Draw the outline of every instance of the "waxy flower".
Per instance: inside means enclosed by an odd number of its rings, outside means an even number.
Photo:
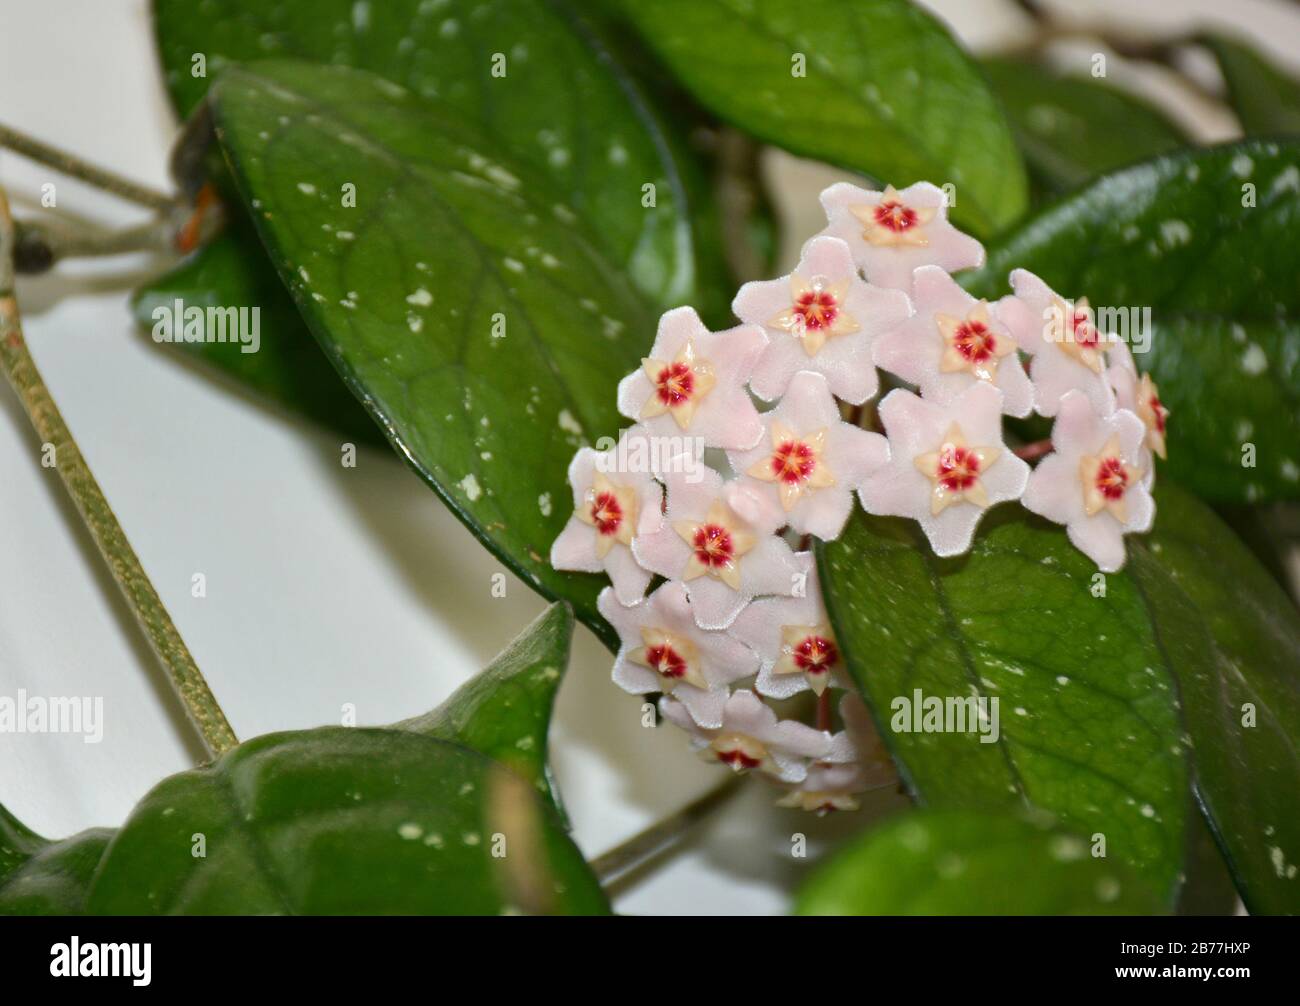
[[[828,226],[820,233],[844,239],[871,284],[907,291],[911,289],[913,269],[932,264],[951,272],[984,264],[984,249],[978,241],[954,228],[948,221],[944,191],[929,183],[918,182],[898,192],[888,185],[883,192],[867,190],[848,183],[834,184],[821,193],[821,202],[828,218]]]
[[[1030,374],[1034,388],[1034,407],[1042,416],[1055,416],[1062,396],[1070,390],[1078,390],[1087,395],[1099,412],[1108,412],[1113,406],[1113,396],[1105,377],[1105,351],[1111,343],[1110,337],[1097,329],[1086,298],[1071,302],[1059,296],[1037,276],[1023,269],[1016,269],[1009,276],[1015,294],[1000,299],[994,308],[996,316],[1009,330],[1021,349],[1032,356]]]
[[[994,386],[978,381],[947,405],[932,404],[901,388],[890,393],[880,405],[880,416],[890,442],[891,463],[869,476],[859,493],[865,510],[874,514],[903,516],[918,520],[937,556],[962,554],[969,548],[975,528],[988,506],[1020,497],[1030,473],[1027,465],[1004,446],[1001,431],[1002,395]]]
[[[761,416],[764,432],[757,445],[748,451],[728,451],[729,460],[740,481],[763,506],[763,520],[775,526],[787,524],[796,531],[830,541],[839,536],[853,506],[852,494],[870,473],[886,463],[890,454],[884,438],[843,421],[823,375],[805,370],[794,377],[779,405]]]
[[[635,538],[633,552],[642,566],[669,579],[685,581],[697,625],[707,629],[726,629],[752,597],[771,594],[790,596],[799,581],[799,565],[786,542],[773,534],[778,524],[769,511],[752,493],[733,481],[725,483],[717,472],[710,469],[691,475],[668,473],[664,477],[668,500],[664,523],[657,531]]]
[[[873,339],[908,318],[910,309],[906,295],[897,290],[874,287],[861,280],[847,244],[832,237],[817,237],[807,242],[793,274],[775,280],[745,283],[733,301],[732,310],[742,321],[763,326],[770,341],[754,369],[749,385],[756,395],[769,402],[782,397],[795,374],[804,369],[824,375],[833,395],[852,404],[861,404],[878,392],[878,376],[870,354]]]
[[[810,767],[804,780],[791,788],[785,797],[777,801],[778,805],[802,808],[823,815],[831,811],[859,809],[856,794],[897,784],[897,770],[876,730],[864,703],[856,694],[847,693],[838,707],[845,728],[832,736],[830,747],[825,756]]]
[[[568,478],[573,494],[574,513],[551,547],[550,562],[555,569],[607,573],[620,603],[631,604],[643,597],[652,575],[640,566],[632,554],[631,545],[634,535],[656,531],[662,524],[662,488],[648,473],[617,471],[616,450],[601,453],[585,446],[576,453],[569,467]]]
[[[761,598],[750,603],[737,618],[728,631],[758,654],[760,665],[755,687],[760,694],[782,700],[809,689],[819,696],[830,685],[843,688],[849,687],[841,653],[825,611],[811,553],[799,553],[797,557],[805,575],[802,596]]]
[[[618,386],[618,407],[624,416],[643,422],[651,436],[692,436],[702,438],[706,447],[744,449],[753,445],[760,433],[759,416],[744,386],[768,341],[762,329],[754,325],[743,325],[716,333],[708,331],[692,307],[680,307],[662,314],[653,346],[641,369],[625,377]]]
[[[663,584],[644,600],[632,606],[621,605],[609,587],[598,596],[598,609],[619,634],[621,645],[613,669],[613,682],[632,694],[668,693],[682,703],[696,724],[720,729],[730,684],[755,673],[758,659],[744,645],[724,633],[700,629],[695,623],[684,586],[678,582]]]
[[[1109,346],[1107,376],[1119,407],[1132,411],[1142,420],[1146,430],[1146,447],[1162,459],[1167,457],[1166,436],[1169,411],[1161,402],[1158,388],[1148,374],[1139,375],[1131,352],[1125,342],[1115,341]]]
[[[773,710],[749,690],[738,690],[727,699],[723,711],[721,724],[716,727],[701,726],[682,703],[672,698],[663,698],[659,706],[664,716],[693,735],[692,746],[708,760],[722,763],[737,771],[757,770],[783,782],[796,783],[806,777],[810,759],[822,758],[830,749],[831,736],[794,720],[780,720]]]
[[[1142,452],[1146,429],[1139,418],[1128,410],[1118,410],[1107,415],[1099,414],[1085,395],[1074,390],[1063,397],[1052,433],[1053,452],[1041,460],[1031,476],[1021,503],[1028,509],[1058,523],[1065,524],[1070,541],[1093,560],[1104,573],[1120,570],[1125,560],[1123,534],[1149,531],[1154,519],[1155,505],[1145,483]]]
[[[987,304],[968,295],[941,267],[925,266],[915,270],[913,281],[914,314],[909,320],[877,339],[872,348],[876,365],[918,386],[922,397],[940,403],[950,401],[978,380],[995,385],[1003,394],[1003,411],[1011,416],[1027,416],[1033,407],[1033,387],[1019,360],[1016,342],[1006,327],[993,316]]]

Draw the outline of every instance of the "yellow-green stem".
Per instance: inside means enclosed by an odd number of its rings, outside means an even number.
[[[36,367],[25,342],[13,286],[13,225],[6,197],[0,189],[0,363],[43,444],[53,445],[55,465],[76,507],[175,690],[207,748],[214,757],[235,746],[238,740],[143,568],[73,438]]]

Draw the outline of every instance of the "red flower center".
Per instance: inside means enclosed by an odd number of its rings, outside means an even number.
[[[771,458],[771,466],[774,475],[783,482],[792,484],[801,482],[811,477],[816,465],[816,457],[811,447],[801,441],[785,441],[776,447]]]
[[[826,673],[838,660],[838,651],[834,642],[818,635],[810,635],[801,640],[793,649],[793,660],[795,665],[805,672],[815,674]]]
[[[647,647],[646,656],[647,663],[657,671],[662,676],[673,679],[679,679],[685,676],[687,669],[687,663],[673,648],[669,643]]]
[[[733,556],[734,549],[730,532],[724,527],[714,524],[704,524],[697,529],[692,542],[696,557],[700,563],[708,567],[720,567],[729,563]]]
[[[956,327],[953,338],[953,346],[963,358],[972,363],[983,363],[992,356],[997,344],[996,336],[986,325],[978,321],[963,321]]]
[[[827,291],[814,289],[801,294],[796,300],[792,309],[802,320],[805,329],[818,330],[831,326],[838,316],[839,306],[834,296]]]
[[[1121,459],[1114,457],[1108,457],[1101,460],[1095,479],[1097,489],[1106,500],[1113,501],[1117,500],[1124,496],[1129,479]]]
[[[1156,429],[1160,434],[1164,434],[1166,430],[1167,411],[1156,394],[1149,396],[1148,405],[1151,410],[1154,417],[1154,424]]]
[[[877,224],[897,233],[907,231],[918,223],[918,216],[915,210],[896,200],[884,200],[875,206],[874,217]]]
[[[980,469],[980,460],[974,452],[965,446],[945,445],[941,451],[938,463],[938,482],[948,491],[961,491],[969,488],[976,482]]]
[[[762,764],[761,759],[753,758],[738,748],[733,750],[716,752],[719,761],[730,766],[746,769],[756,768]]]
[[[1098,341],[1097,331],[1090,321],[1087,311],[1075,310],[1072,315],[1071,324],[1074,342],[1078,345],[1088,348],[1095,347]]]
[[[689,364],[674,362],[660,370],[655,380],[657,395],[664,404],[670,407],[675,407],[689,400],[694,390],[695,380],[694,374]]]
[[[616,534],[623,520],[623,511],[615,495],[611,492],[601,492],[594,499],[590,508],[590,515],[599,534],[608,536]]]

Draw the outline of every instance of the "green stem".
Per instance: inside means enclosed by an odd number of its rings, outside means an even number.
[[[5,194],[0,189],[0,363],[43,444],[53,445],[57,469],[91,535],[210,754],[214,757],[237,745],[237,738],[182,639],[79,450],[31,356],[22,333],[20,316],[14,293],[13,247],[14,228]]]
[[[626,887],[628,882],[644,868],[670,850],[689,829],[727,802],[738,792],[745,780],[743,776],[730,776],[717,786],[675,813],[646,829],[602,855],[590,861],[590,865],[608,893]]]

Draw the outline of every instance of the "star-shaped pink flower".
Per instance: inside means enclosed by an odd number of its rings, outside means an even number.
[[[810,767],[804,780],[790,788],[786,796],[778,801],[778,805],[802,808],[823,815],[831,811],[859,809],[856,794],[897,784],[897,771],[871,720],[869,713],[857,694],[849,693],[841,700],[839,710],[845,728],[833,735],[830,748],[825,756]]]
[[[994,317],[987,304],[968,295],[944,270],[934,265],[916,269],[913,279],[914,316],[874,342],[873,353],[876,365],[917,386],[925,399],[941,403],[950,401],[978,380],[993,384],[1003,393],[1003,411],[1009,415],[1026,417],[1033,407],[1033,387],[1020,362],[1016,342],[1006,327]]]
[[[864,189],[848,183],[834,184],[821,193],[821,201],[828,218],[828,226],[820,233],[844,239],[871,284],[910,292],[914,268],[933,264],[951,272],[984,264],[984,248],[977,240],[957,230],[948,220],[944,192],[928,182],[918,182],[898,192],[888,185],[883,192]]]
[[[745,386],[768,341],[761,327],[746,324],[716,333],[709,331],[691,307],[680,307],[662,314],[655,342],[641,369],[626,376],[618,385],[618,408],[624,416],[643,422],[652,436],[701,437],[708,448],[744,449],[753,445],[761,432],[758,415]]]
[[[910,310],[906,295],[897,290],[875,287],[862,281],[847,244],[832,237],[815,237],[805,244],[799,263],[790,275],[773,280],[745,283],[732,303],[733,311],[742,321],[762,326],[770,340],[752,374],[750,385],[755,394],[768,402],[781,398],[797,371],[808,370],[823,374],[836,398],[859,405],[878,392],[878,376],[870,354],[873,339],[908,318]]]
[[[946,406],[928,402],[900,388],[888,394],[880,406],[880,416],[890,442],[891,462],[867,478],[859,496],[868,513],[909,517],[919,522],[937,556],[954,556],[969,549],[975,528],[988,506],[1019,498],[1029,477],[1029,467],[1003,444],[1001,429],[1002,396],[996,387],[977,381]]]
[[[760,598],[747,605],[728,631],[758,654],[760,665],[755,688],[760,694],[782,700],[809,689],[819,696],[829,686],[850,688],[841,653],[824,607],[811,553],[799,553],[798,558],[806,573],[802,596]]]
[[[1154,464],[1151,458],[1153,453],[1163,459],[1167,456],[1166,436],[1169,411],[1160,400],[1158,388],[1147,373],[1139,375],[1131,351],[1123,340],[1116,340],[1108,346],[1106,376],[1115,394],[1117,407],[1131,411],[1143,421],[1146,431],[1143,461],[1148,471],[1146,482],[1149,489],[1154,480]]]
[[[778,525],[768,510],[751,492],[734,481],[724,483],[719,473],[707,468],[694,476],[672,473],[663,476],[668,497],[664,523],[657,531],[635,538],[632,551],[642,566],[669,579],[685,581],[696,623],[705,629],[725,629],[753,597],[764,595],[790,595],[798,584],[800,567],[790,546],[774,533]]]
[[[616,450],[601,452],[584,446],[576,453],[569,467],[568,478],[572,490],[574,511],[564,529],[552,545],[550,561],[554,569],[607,573],[620,603],[631,604],[643,597],[652,575],[638,564],[630,550],[634,535],[656,531],[662,524],[662,489],[649,473],[619,471]]]
[[[1146,532],[1153,526],[1155,504],[1144,482],[1143,445],[1147,430],[1140,419],[1127,409],[1101,415],[1083,392],[1072,391],[1063,396],[1052,432],[1053,452],[1038,462],[1021,501],[1026,508],[1065,526],[1071,542],[1094,561],[1102,572],[1116,572],[1125,564],[1124,534]]]
[[[1110,337],[1097,329],[1086,298],[1071,302],[1061,297],[1034,274],[1019,268],[1009,275],[1014,294],[997,301],[995,315],[1009,330],[1021,349],[1032,356],[1030,374],[1034,388],[1034,407],[1042,416],[1056,416],[1061,397],[1070,390],[1080,390],[1088,396],[1100,413],[1113,407],[1112,393],[1105,378],[1105,353]]]
[[[888,462],[888,447],[884,438],[843,421],[823,375],[805,370],[794,377],[779,405],[761,416],[764,432],[757,445],[748,451],[728,451],[729,461],[739,480],[763,506],[765,524],[788,525],[796,531],[830,541],[839,536],[853,506],[852,494],[870,473]]]
[[[632,606],[621,605],[609,587],[598,596],[598,609],[618,633],[621,643],[613,669],[613,682],[632,694],[668,693],[683,704],[694,721],[704,727],[721,728],[730,684],[755,673],[758,659],[741,643],[722,632],[701,630],[694,621],[684,586],[679,581],[663,584],[644,600]]]
[[[830,749],[830,735],[793,720],[780,720],[774,711],[749,690],[738,690],[726,700],[720,727],[700,726],[681,702],[665,697],[659,705],[664,717],[693,734],[692,747],[710,761],[721,762],[736,771],[756,770],[783,782],[796,783],[806,777],[810,760],[823,757]]]

